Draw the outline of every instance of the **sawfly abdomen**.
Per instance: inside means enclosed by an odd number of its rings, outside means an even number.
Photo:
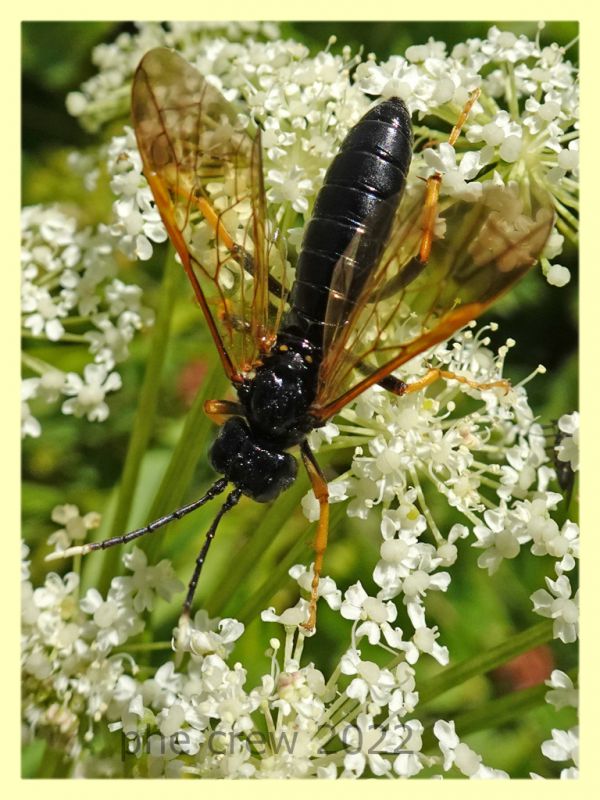
[[[280,334],[289,334],[308,341],[316,347],[321,347],[326,310],[333,270],[341,257],[352,262],[352,277],[346,289],[350,298],[357,297],[372,269],[378,262],[387,240],[404,187],[412,153],[412,134],[409,113],[403,101],[392,97],[371,109],[349,132],[327,172],[304,236],[296,270],[296,278],[290,294],[290,311],[283,323]]]

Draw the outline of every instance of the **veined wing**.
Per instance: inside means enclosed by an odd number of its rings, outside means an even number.
[[[165,225],[182,262],[204,314],[228,375],[232,381],[241,381],[260,354],[268,352],[275,338],[287,295],[284,256],[273,244],[274,223],[267,218],[263,179],[260,131],[252,135],[234,107],[193,67],[175,52],[164,48],[156,48],[145,55],[135,73],[132,91],[132,111],[136,135],[145,173]]]
[[[427,264],[420,263],[418,256],[422,233],[422,219],[425,185],[408,192],[400,203],[391,235],[379,263],[357,295],[352,289],[362,234],[358,232],[334,269],[325,322],[323,359],[320,368],[317,396],[310,412],[318,419],[327,419],[371,385],[379,381],[412,358],[448,338],[458,329],[479,315],[522,276],[536,262],[552,230],[554,215],[550,200],[543,191],[532,191],[525,204],[515,185],[501,185],[488,180],[477,202],[447,198],[441,202],[435,239]]]

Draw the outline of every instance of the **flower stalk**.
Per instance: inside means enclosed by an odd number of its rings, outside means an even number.
[[[168,349],[174,304],[180,279],[180,266],[175,260],[173,251],[169,249],[165,264],[155,325],[151,337],[149,353],[126,455],[115,507],[109,529],[109,537],[117,536],[127,531],[132,505],[143,459],[148,447],[155,425],[155,418],[160,391],[162,373]],[[107,587],[115,573],[120,559],[119,551],[114,548],[102,552],[103,563],[98,580],[100,587]]]

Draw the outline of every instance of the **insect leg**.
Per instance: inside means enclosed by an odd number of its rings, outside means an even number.
[[[480,383],[469,379],[451,372],[435,368],[428,371],[425,376],[417,381],[408,384],[392,375],[388,375],[378,382],[378,385],[397,396],[402,396],[406,394],[418,391],[425,388],[437,380],[441,378],[448,380],[452,379],[467,384],[472,387],[481,390],[498,387],[504,388],[506,392],[510,390],[510,383],[504,379],[488,383]]]
[[[392,375],[388,375],[380,381],[379,380],[378,385],[396,395],[401,396],[407,392],[407,384],[403,381],[397,378]]]
[[[377,382],[379,386],[399,396],[403,395],[406,390],[406,383],[392,375],[387,375]],[[371,372],[368,366],[363,362],[358,362],[355,367],[363,374],[368,376]]]
[[[204,405],[204,411],[209,418],[218,425],[222,425],[229,417],[236,416],[243,416],[244,412],[241,404],[233,401],[225,400],[207,400]]]
[[[195,510],[225,490],[228,482],[224,477],[214,483],[203,497],[154,521],[143,527],[119,536],[112,537],[99,542],[93,542],[78,546],[69,547],[62,551],[52,553],[46,556],[45,560],[50,561],[77,555],[84,555],[90,552],[108,548],[116,545],[125,544],[140,537],[159,529],[174,520],[179,519]]]
[[[185,601],[183,607],[182,614],[189,617],[191,606],[201,571],[203,565],[211,543],[215,535],[219,523],[224,514],[236,505],[240,498],[242,493],[240,489],[236,488],[229,494],[210,527],[206,535],[205,540],[196,561],[194,572],[190,581]]]
[[[422,263],[426,263],[430,254],[437,215],[437,208],[442,175],[436,171],[427,181],[423,218],[423,232],[418,259]],[[476,89],[471,94],[457,122],[451,132],[448,141],[449,145],[454,145],[473,106],[480,94],[480,89]]]
[[[417,381],[408,384],[392,375],[388,375],[378,382],[378,385],[397,396],[402,396],[406,394],[415,392],[425,388],[437,380],[443,378],[447,380],[455,380],[467,384],[472,387],[483,391],[492,388],[504,388],[507,393],[510,389],[510,383],[503,379],[497,381],[486,383],[480,383],[448,371],[441,370],[437,368],[433,368],[427,372],[425,376]]]
[[[404,391],[394,393],[407,394],[422,390],[433,383],[438,379],[453,380],[466,384],[475,389],[482,391],[488,390],[494,388],[503,388],[506,394],[510,391],[511,385],[509,381],[502,379],[490,382],[477,382],[452,372],[436,368],[432,368],[420,379],[405,385]]]
[[[469,97],[457,122],[453,128],[449,137],[448,143],[453,146],[457,140],[473,106],[481,94],[481,90],[477,88],[470,93]]]
[[[315,555],[308,620],[301,626],[312,632],[316,624],[316,608],[320,575],[323,563],[323,559],[327,544],[329,521],[329,496],[327,482],[307,442],[305,440],[301,446],[301,455],[315,494],[320,506],[320,514],[314,543]]]

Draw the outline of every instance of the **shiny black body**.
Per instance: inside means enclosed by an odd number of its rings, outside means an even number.
[[[405,183],[412,152],[412,133],[408,111],[402,100],[391,98],[374,107],[349,132],[327,172],[304,237],[296,268],[296,278],[289,297],[289,310],[282,321],[275,346],[251,379],[237,389],[245,418],[235,417],[225,422],[211,450],[211,464],[245,494],[260,502],[271,500],[292,483],[296,475],[296,461],[285,450],[302,442],[317,423],[308,411],[315,398],[321,357],[327,304],[334,268],[355,236],[360,233],[358,249],[351,264],[352,274],[348,291],[350,297],[357,297],[378,261],[385,246]]]

